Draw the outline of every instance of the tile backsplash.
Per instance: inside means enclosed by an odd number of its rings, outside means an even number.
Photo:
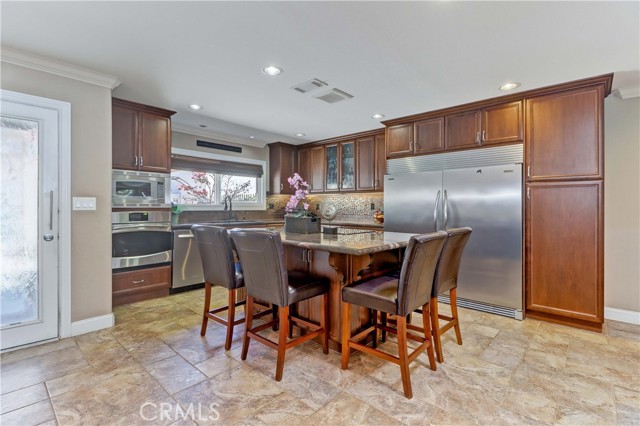
[[[383,199],[383,193],[353,193],[349,194],[323,194],[311,195],[306,198],[311,206],[310,209],[313,213],[318,213],[318,206],[324,201],[332,201],[337,207],[339,216],[344,218],[349,216],[358,217],[363,217],[372,216],[376,209],[384,210]],[[284,209],[289,199],[289,195],[267,195],[266,200],[267,210],[233,210],[238,219],[281,219],[285,214]],[[227,218],[229,212],[221,211],[185,211],[180,214],[179,223],[190,223],[223,220]],[[370,209],[373,203],[374,209]],[[273,204],[273,208],[268,207]]]

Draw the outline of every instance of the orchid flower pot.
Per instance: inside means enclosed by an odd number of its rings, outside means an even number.
[[[293,214],[288,214],[284,216],[285,222],[285,232],[292,233],[306,234],[319,233],[321,232],[321,222],[320,218],[316,217],[309,216],[305,217],[298,217]]]

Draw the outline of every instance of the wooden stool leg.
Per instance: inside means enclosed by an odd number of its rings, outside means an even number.
[[[235,317],[235,313],[236,293],[235,289],[230,289],[228,292],[228,308],[227,327],[225,345],[225,351],[230,350],[233,333]]]
[[[436,297],[431,297],[429,305],[431,320],[431,327],[435,349],[437,361],[441,363],[443,362],[443,356],[441,344],[440,333],[439,321],[438,316],[438,301]]]
[[[374,349],[377,348],[378,332],[377,334],[378,328],[378,311],[373,309],[370,312],[371,321],[374,328],[372,332],[373,336],[372,346]]]
[[[385,326],[387,325],[387,313],[385,312],[381,312],[381,323],[384,327]],[[382,329],[381,337],[381,341],[384,343],[386,340],[386,330],[384,329]]]
[[[277,359],[275,380],[280,382],[282,378],[286,351],[287,336],[289,328],[288,326],[289,318],[289,305],[284,307],[279,307],[278,313],[279,319],[279,335],[277,351]]]
[[[411,399],[413,397],[410,377],[407,341],[407,318],[399,315],[397,318],[397,326],[398,332],[397,336],[398,340],[398,346],[399,362],[405,398]]]
[[[349,355],[350,350],[349,346],[350,334],[350,317],[351,309],[350,303],[342,302],[342,321],[341,325],[342,329],[342,349],[341,366],[342,370],[347,369],[348,365]]]
[[[457,303],[457,290],[458,289],[454,288],[450,290],[450,303],[454,325],[454,330],[456,335],[457,343],[460,345],[462,345],[461,333],[458,316]]]
[[[252,328],[253,315],[254,309],[254,301],[253,297],[247,295],[246,306],[246,311],[245,328],[243,338],[243,346],[241,354],[241,359],[245,361],[247,356],[250,340],[248,335],[248,331]]]
[[[207,282],[205,284],[205,295],[204,308],[202,324],[201,329],[201,336],[204,336],[206,333],[208,322],[209,319],[207,315],[210,309],[211,295],[211,284]]]
[[[424,331],[425,337],[430,343],[427,347],[427,353],[429,358],[430,368],[434,371],[438,370],[437,369],[436,361],[434,355],[432,334],[430,328],[430,309],[429,304],[425,304],[422,308],[423,327]]]
[[[328,308],[329,296],[327,292],[323,295],[321,316],[320,325],[323,329],[322,337],[323,353],[327,355],[329,350],[328,343],[329,309]]]

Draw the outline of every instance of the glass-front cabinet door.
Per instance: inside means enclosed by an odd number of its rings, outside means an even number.
[[[355,190],[355,143],[353,140],[348,142],[342,142],[340,145],[341,163],[340,190],[344,191]]]
[[[325,191],[337,191],[339,188],[339,181],[338,177],[339,173],[338,162],[338,145],[327,145],[325,148],[326,179],[325,186]]]

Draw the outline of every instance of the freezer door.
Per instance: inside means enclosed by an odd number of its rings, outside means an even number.
[[[385,175],[384,190],[384,231],[414,233],[419,234],[433,232],[441,225],[435,222],[439,219],[436,198],[441,206],[442,202],[442,171],[424,172],[389,175]]]
[[[465,249],[461,263],[457,293],[458,297],[516,309],[522,309],[522,165],[514,165],[485,167],[449,170],[443,172],[443,187],[446,192],[443,216],[446,216],[446,227],[451,228],[469,226],[473,231]]]

